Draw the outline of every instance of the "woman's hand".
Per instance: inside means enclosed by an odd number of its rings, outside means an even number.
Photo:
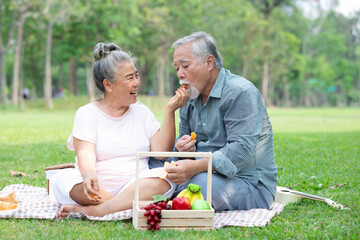
[[[98,195],[99,189],[98,180],[96,176],[97,175],[90,175],[85,178],[84,179],[83,185],[84,193],[88,199],[94,202],[98,202],[100,201],[98,200],[102,198]]]
[[[195,147],[196,141],[197,140],[191,140],[191,137],[188,135],[184,135],[178,139],[175,145],[176,149],[180,152],[195,152],[196,150],[196,145]]]
[[[182,87],[181,87],[177,89],[174,96],[170,99],[167,105],[167,108],[171,111],[173,112],[182,107],[185,106],[190,97],[190,95],[189,91]]]

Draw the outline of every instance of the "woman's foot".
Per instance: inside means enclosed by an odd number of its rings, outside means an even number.
[[[60,212],[59,217],[62,219],[66,219],[70,212],[80,212],[82,211],[89,216],[101,217],[104,215],[99,214],[97,210],[97,206],[96,205],[84,206],[68,205],[64,205],[60,208]]]

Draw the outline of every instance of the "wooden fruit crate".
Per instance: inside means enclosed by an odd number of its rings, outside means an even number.
[[[147,230],[147,217],[144,216],[145,210],[140,209],[152,202],[150,201],[139,201],[139,157],[174,157],[193,158],[195,157],[208,158],[207,192],[206,200],[209,204],[212,210],[162,210],[162,220],[159,224],[161,230],[167,229],[180,230],[192,229],[195,230],[208,230],[214,228],[214,210],[211,205],[212,167],[212,156],[211,152],[140,152],[137,154],[136,171],[135,199],[133,203],[133,224],[136,230]]]

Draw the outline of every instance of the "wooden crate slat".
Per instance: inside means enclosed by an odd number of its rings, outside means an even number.
[[[202,231],[206,231],[214,229],[212,225],[212,227],[203,226],[205,227],[190,227],[174,226],[168,227],[170,226],[165,226],[160,228],[162,229],[160,230],[171,230],[182,231],[191,230]],[[147,227],[146,227],[143,226],[135,229],[143,231],[147,230]]]
[[[203,219],[205,218],[198,219],[174,218],[172,219],[162,219],[161,223],[159,223],[159,224],[160,227],[167,226],[171,227],[172,226],[193,227],[206,226],[211,226],[211,228],[214,224],[214,219]],[[147,228],[147,220],[145,219],[139,219],[138,224],[138,226],[146,226]]]
[[[197,218],[213,218],[214,216],[214,211],[212,210],[162,210],[161,214],[163,219],[166,218],[190,218],[188,219]],[[139,210],[138,213],[139,218],[146,218],[144,215],[145,211],[143,210]]]

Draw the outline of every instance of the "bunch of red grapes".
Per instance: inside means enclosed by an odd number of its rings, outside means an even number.
[[[161,213],[162,210],[169,210],[171,209],[171,205],[168,205],[169,198],[165,201],[159,201],[155,203],[151,203],[143,208],[145,210],[146,210],[144,214],[147,218],[147,222],[148,226],[147,229],[150,230],[159,230],[160,228],[159,224],[161,221],[162,216]]]

